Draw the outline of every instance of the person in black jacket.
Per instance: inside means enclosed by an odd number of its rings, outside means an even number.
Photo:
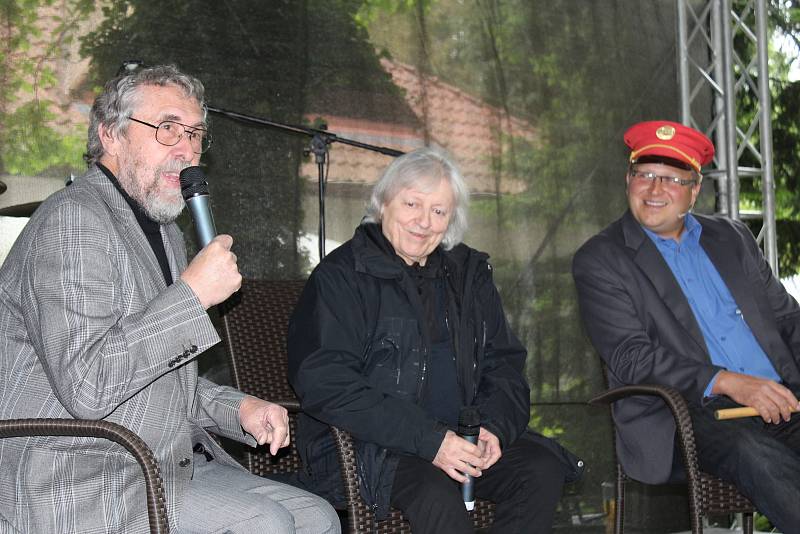
[[[527,352],[508,326],[487,255],[460,244],[466,225],[468,190],[453,163],[430,149],[419,149],[395,160],[375,185],[365,218],[351,240],[329,254],[312,273],[289,323],[289,377],[304,410],[298,424],[297,445],[306,468],[302,476],[309,487],[335,503],[342,501],[341,477],[328,424],[350,431],[356,442],[361,494],[380,519],[387,515],[390,505],[403,511],[415,533],[471,533],[472,525],[459,490],[466,473],[475,477],[475,495],[498,503],[494,532],[549,532],[564,481],[576,479],[583,464],[556,443],[527,430],[531,393],[522,372]],[[477,446],[455,433],[460,410],[467,405],[479,408],[481,420]]]

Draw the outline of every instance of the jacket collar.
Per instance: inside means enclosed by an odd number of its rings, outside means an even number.
[[[380,278],[401,278],[404,270],[403,261],[395,252],[391,244],[382,233],[380,224],[363,221],[356,229],[352,240],[352,244],[356,271],[368,274]]]
[[[639,223],[628,209],[621,219],[622,231],[624,243],[633,260],[652,284],[662,301],[675,317],[679,324],[684,325],[690,335],[704,353],[708,354],[707,347],[698,323],[681,288],[668,265],[654,243],[647,236]],[[707,232],[704,226],[701,241]]]
[[[165,288],[166,283],[157,260],[131,207],[113,183],[109,179],[96,165],[92,165],[88,171],[79,180],[85,181],[89,185],[99,194],[101,200],[107,205],[119,231],[125,241],[133,250],[132,255],[149,277],[156,287]],[[176,254],[171,249],[167,242],[174,246],[176,238],[181,234],[170,227],[166,229],[162,224],[162,237],[166,235],[165,246],[173,277],[176,281],[182,268]],[[172,224],[167,227],[175,226]]]
[[[160,224],[149,217],[140,203],[126,192],[116,176],[107,168],[99,163],[95,164],[105,175],[123,197],[132,210],[137,221],[145,233],[157,233],[160,229]]]
[[[367,222],[363,222],[356,228],[352,241],[352,246],[356,271],[368,274],[380,278],[401,278],[406,270],[406,264],[395,252],[391,244],[382,232],[380,224]],[[455,275],[457,280],[461,280],[466,272],[468,278],[474,277],[477,266],[480,261],[488,261],[488,254],[474,250],[464,244],[460,244],[446,252],[441,246],[436,249],[436,253],[440,255],[443,270],[449,275]]]

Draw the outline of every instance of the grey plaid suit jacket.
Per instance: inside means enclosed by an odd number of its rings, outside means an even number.
[[[201,441],[220,463],[239,465],[210,438],[208,431],[253,445],[255,441],[243,432],[237,414],[243,393],[218,385],[198,377],[195,357],[220,340],[208,316],[190,288],[178,277],[187,265],[182,235],[175,223],[162,226],[162,235],[175,284],[167,287],[155,257],[129,205],[103,173],[94,165],[86,174],[42,204],[23,231],[0,271],[0,418],[83,418],[112,420],[136,432],[154,451],[164,479],[169,517],[173,529],[188,480],[192,477],[192,446]],[[78,532],[82,533],[143,532],[147,530],[145,490],[139,467],[124,448],[102,439],[65,437],[32,437],[0,440],[0,523],[26,533]]]

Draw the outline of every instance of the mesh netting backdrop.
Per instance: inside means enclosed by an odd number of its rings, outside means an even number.
[[[625,208],[624,177],[627,153],[620,137],[632,122],[656,118],[678,119],[675,12],[674,2],[555,0],[315,0],[213,1],[111,0],[100,10],[90,2],[70,0],[66,8],[33,7],[34,16],[15,21],[18,31],[41,30],[28,54],[49,50],[47,73],[36,90],[0,78],[2,140],[0,175],[25,175],[31,181],[78,171],[90,104],[98,86],[126,60],[137,59],[149,64],[173,63],[204,81],[210,105],[285,123],[327,128],[341,137],[406,151],[426,144],[446,149],[460,166],[472,190],[468,244],[489,252],[510,321],[529,351],[526,371],[532,386],[532,427],[557,437],[587,461],[587,477],[562,502],[558,525],[565,531],[604,531],[602,484],[613,480],[612,435],[607,412],[583,403],[605,387],[598,359],[582,333],[570,271],[571,256],[583,241],[620,215]],[[246,124],[210,113],[214,145],[205,158],[218,230],[233,234],[240,267],[247,278],[295,278],[305,276],[317,261],[318,184],[315,160],[304,155],[310,140],[303,136]],[[328,250],[349,238],[362,216],[369,189],[390,157],[339,143],[330,144],[325,218]],[[641,489],[642,501],[630,524],[652,532],[682,527],[672,492],[656,497]],[[190,251],[196,251],[187,215],[181,218]],[[31,139],[55,154],[51,161],[29,147]],[[24,106],[39,101],[39,118],[33,121]],[[30,79],[30,70],[19,68],[18,78]]]

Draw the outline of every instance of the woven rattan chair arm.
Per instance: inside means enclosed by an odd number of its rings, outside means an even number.
[[[58,419],[14,419],[12,420],[0,420],[0,438],[35,436],[70,436],[104,438],[113,441],[127,449],[135,458],[141,467],[144,474],[150,531],[153,534],[165,534],[169,531],[163,485],[158,465],[152,451],[142,439],[130,430],[113,422],[92,420]]]
[[[634,396],[658,396],[664,401],[673,415],[678,433],[678,441],[682,454],[685,468],[690,487],[700,484],[700,472],[698,464],[693,429],[688,404],[679,392],[673,388],[661,385],[647,384],[623,386],[609,390],[591,399],[589,403],[595,405],[609,404],[624,398]]]
[[[355,448],[353,440],[349,433],[331,425],[331,430],[337,450],[341,471],[347,506],[349,527],[351,532],[359,532],[361,524],[365,521],[369,510],[366,504],[360,496]]]

